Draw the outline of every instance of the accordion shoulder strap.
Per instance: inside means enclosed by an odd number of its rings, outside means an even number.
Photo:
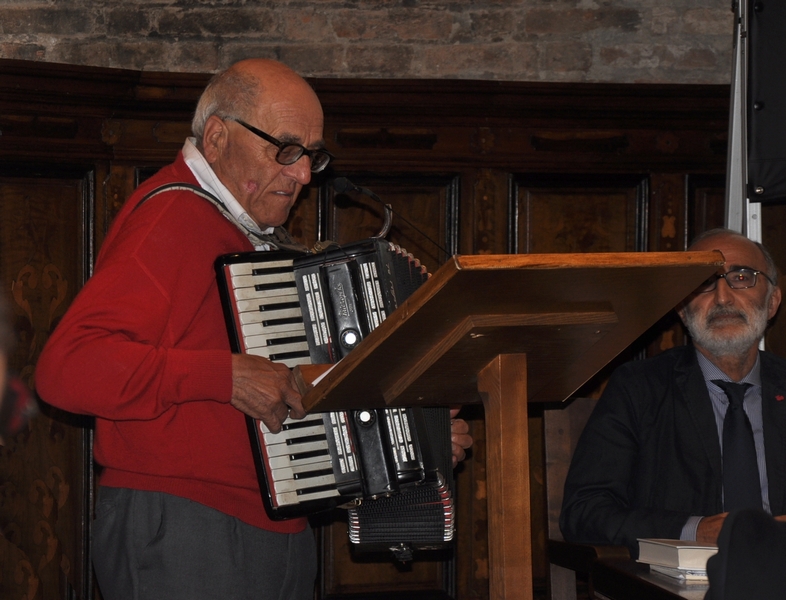
[[[307,247],[293,240],[285,228],[279,226],[274,228],[273,232],[269,234],[255,233],[242,226],[229,211],[219,198],[201,187],[187,182],[174,182],[162,185],[147,193],[136,205],[132,210],[137,210],[141,205],[151,198],[163,192],[172,191],[189,191],[213,204],[224,216],[244,233],[255,247],[266,244],[273,249],[288,250],[293,250],[301,252],[309,252]]]

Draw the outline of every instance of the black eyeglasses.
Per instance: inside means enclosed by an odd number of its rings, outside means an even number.
[[[311,162],[311,171],[314,173],[320,172],[326,168],[330,161],[334,158],[331,153],[323,149],[311,150],[298,143],[290,142],[283,142],[259,129],[239,119],[231,117],[224,117],[225,119],[234,121],[264,140],[278,147],[278,151],[276,156],[276,160],[279,164],[286,165],[290,165],[296,162],[304,155],[308,156]]]
[[[730,271],[723,274],[715,274],[706,280],[696,291],[700,293],[710,292],[716,289],[718,280],[723,278],[732,290],[753,288],[757,282],[757,276],[761,275],[771,284],[776,285],[765,272],[744,268]]]

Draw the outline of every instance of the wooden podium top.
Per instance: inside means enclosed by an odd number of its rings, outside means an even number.
[[[527,354],[528,402],[559,402],[566,399],[723,264],[723,255],[711,252],[621,253],[518,255],[472,255],[452,257],[402,305],[303,396],[306,411],[329,411],[352,408],[376,408],[392,405],[453,405],[480,401],[476,374],[499,354]],[[299,376],[310,381],[304,368]]]

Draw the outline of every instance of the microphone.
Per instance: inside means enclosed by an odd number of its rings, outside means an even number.
[[[344,177],[339,177],[333,180],[333,187],[335,192],[341,194],[351,192],[356,192],[368,196],[385,207],[386,211],[394,214],[410,225],[414,229],[432,243],[448,257],[451,254],[410,221],[393,210],[390,204],[384,203],[378,195],[366,188],[354,184],[348,179]],[[385,233],[389,228],[389,224],[385,227]],[[376,237],[384,237],[382,234]]]
[[[366,188],[355,185],[351,181],[344,177],[339,177],[334,180],[333,184],[334,190],[338,193],[357,192],[365,195],[371,198],[389,208],[389,205],[385,204],[378,195]]]
[[[369,190],[355,185],[346,178],[341,177],[334,179],[333,184],[334,190],[340,194],[353,191],[362,193],[370,197],[384,206],[385,211],[384,216],[384,223],[381,230],[376,235],[372,236],[374,238],[383,239],[388,233],[392,224],[392,220],[391,216],[393,212],[391,205],[385,203],[375,194]]]
[[[338,177],[333,182],[333,187],[336,192],[340,194],[345,193],[352,191],[361,191],[361,188],[353,184],[351,181],[344,177]]]

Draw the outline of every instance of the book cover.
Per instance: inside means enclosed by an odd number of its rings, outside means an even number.
[[[639,562],[666,567],[699,570],[705,570],[707,559],[718,552],[717,546],[713,544],[708,544],[692,541],[647,538],[639,540]]]
[[[651,571],[677,580],[682,583],[689,584],[697,584],[708,583],[707,570],[683,569],[679,568],[665,567],[658,565],[651,564],[650,569]]]

